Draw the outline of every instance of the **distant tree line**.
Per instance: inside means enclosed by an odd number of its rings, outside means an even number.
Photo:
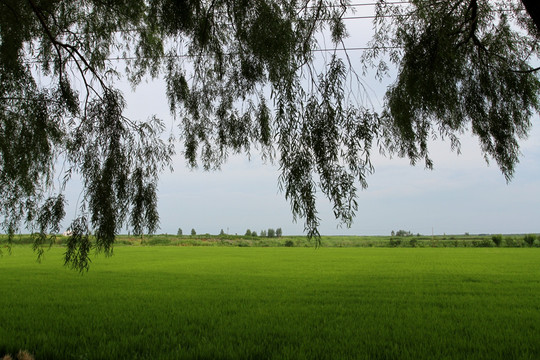
[[[248,228],[245,233],[245,236],[252,237],[266,237],[270,238],[281,237],[282,235],[282,229],[280,228],[275,229],[271,228],[270,228],[266,230],[261,230],[259,234],[258,235],[256,231],[252,231]]]
[[[261,230],[259,234],[255,231],[251,231],[250,229],[247,229],[244,235],[244,236],[251,237],[267,237],[269,238],[282,237],[283,233],[281,228],[273,229],[275,228],[270,228],[266,230]],[[178,227],[177,236],[181,236],[183,235],[183,231],[180,227],[179,229]],[[191,229],[191,235],[193,236],[197,234],[195,229]],[[226,235],[226,234],[223,229],[221,229],[219,235]]]

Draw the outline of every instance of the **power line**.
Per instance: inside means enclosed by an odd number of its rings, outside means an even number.
[[[372,46],[358,46],[356,47],[326,48],[310,50],[313,52],[328,52],[343,51],[347,52],[352,51],[364,51],[378,49],[388,50],[391,49],[397,49],[401,47],[384,46],[380,47]],[[396,18],[403,15],[390,14],[392,15],[370,15],[348,16],[341,17],[342,20],[366,20],[380,18]],[[378,2],[362,2],[364,3],[341,4],[332,5],[328,4],[323,6],[328,7],[333,7],[337,8],[344,7],[348,8],[359,7],[375,6],[379,4]],[[154,59],[154,57],[119,56],[105,59],[107,61],[131,61],[141,59]],[[174,58],[195,58],[201,55],[179,54],[172,55],[166,55],[155,57],[159,59]],[[411,1],[386,1],[385,5],[410,5]],[[140,31],[144,29],[121,29],[116,31],[118,34]],[[26,63],[34,64],[45,62],[40,60],[31,60]],[[513,11],[508,9],[498,9],[497,12],[508,12]],[[235,54],[230,53],[223,55],[227,56],[231,56]],[[316,8],[316,6],[310,6],[306,8]]]
[[[396,15],[378,15],[380,16],[372,15],[366,15],[362,16],[349,16],[343,17],[340,19],[345,20],[353,20],[366,19],[385,18],[394,18],[398,16]]]
[[[366,3],[360,3],[346,4],[324,5],[324,7],[331,8],[349,8],[356,7],[375,6],[379,4],[380,3],[374,2],[370,2]],[[409,1],[388,1],[384,3],[387,5],[406,5],[412,3]],[[317,6],[310,6],[307,8],[317,8]]]
[[[309,52],[315,53],[332,52],[342,52],[361,51],[365,51],[377,49],[388,50],[399,49],[402,47],[392,46],[359,46],[355,47],[346,47],[326,48],[314,49]],[[132,61],[142,59],[167,59],[196,58],[202,55],[178,54],[174,54],[172,55],[165,55],[153,57],[119,56],[106,58],[105,61]],[[40,64],[46,62],[41,60],[30,60],[25,63],[30,64]],[[232,56],[238,54],[232,53],[222,54],[225,56]],[[73,62],[73,59],[69,59],[68,62]]]
[[[380,4],[377,2],[372,2],[370,3],[360,3],[350,4],[346,4],[346,6],[351,7],[373,6]],[[402,4],[405,5],[407,4],[410,4],[410,1],[388,1],[384,3],[388,5]]]
[[[364,51],[378,49],[390,50],[393,49],[398,49],[401,47],[389,46],[378,47],[370,46],[372,47],[364,46],[366,47],[359,46],[357,47],[344,47],[328,48],[314,49],[309,52],[315,53],[328,52],[335,52]],[[146,57],[124,56],[117,57],[112,57],[105,59],[108,61],[131,61],[141,59],[155,59],[152,57]],[[160,56],[155,58],[163,59],[180,58],[195,58],[201,55],[177,54],[172,55],[166,55]],[[41,63],[42,61],[36,60],[28,63]],[[228,53],[223,56],[231,56],[237,54]]]

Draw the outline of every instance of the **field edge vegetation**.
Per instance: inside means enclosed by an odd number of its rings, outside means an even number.
[[[140,236],[126,235],[118,235],[115,244],[117,246],[210,246],[243,247],[378,247],[444,247],[540,247],[540,238],[539,234],[475,235],[447,235],[425,236],[419,234],[415,235],[410,234],[406,236],[322,236],[319,243],[312,239],[302,236],[259,237],[255,236],[222,234],[218,235],[205,234],[197,235],[182,235],[161,234]],[[30,234],[20,234],[13,237],[12,245],[34,244],[34,237]],[[51,240],[50,246],[65,246],[70,236],[58,235],[49,236]],[[8,235],[0,235],[0,248],[6,248],[8,244]]]

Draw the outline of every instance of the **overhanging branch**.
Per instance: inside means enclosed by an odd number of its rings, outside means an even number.
[[[77,64],[77,67],[82,77],[88,92],[91,90],[99,96],[95,89],[91,87],[86,79],[85,70],[80,66],[79,61],[83,63],[84,65],[98,81],[104,90],[108,89],[108,87],[105,83],[100,75],[97,71],[80,52],[76,47],[58,40],[52,33],[42,13],[33,0],[27,0],[29,4],[40,23],[47,36],[55,48],[58,55],[61,67],[63,63],[61,49],[64,49],[72,60]],[[59,79],[62,83],[62,68],[59,69]]]
[[[540,33],[540,5],[538,1],[539,0],[522,0],[522,2],[527,12],[533,21],[537,29],[539,35]]]

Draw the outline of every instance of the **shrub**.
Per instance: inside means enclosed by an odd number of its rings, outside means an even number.
[[[252,233],[250,229],[247,229],[245,233],[245,236],[251,237],[252,235]]]
[[[472,245],[475,247],[493,247],[494,245],[493,241],[490,239],[482,239],[481,241],[473,240]]]
[[[504,240],[506,247],[516,247],[517,245],[512,237],[505,237]]]
[[[526,234],[523,239],[528,246],[531,247],[533,246],[536,239],[536,235],[534,234]]]
[[[172,242],[171,241],[170,239],[162,238],[155,238],[146,241],[146,244],[151,245],[168,245]]]
[[[414,238],[409,241],[409,245],[412,247],[417,247],[418,243],[418,240],[415,238]]]
[[[289,240],[285,241],[284,245],[287,247],[292,247],[294,246],[294,242],[292,240]]]
[[[500,247],[502,243],[503,237],[502,239],[502,235],[498,234],[500,235],[493,235],[491,239],[492,239],[493,243],[498,247]]]
[[[389,243],[391,247],[396,247],[401,245],[401,239],[390,239],[390,242]]]
[[[61,236],[63,237],[58,237],[54,240],[54,244],[59,245],[65,245],[67,242],[68,237]]]

